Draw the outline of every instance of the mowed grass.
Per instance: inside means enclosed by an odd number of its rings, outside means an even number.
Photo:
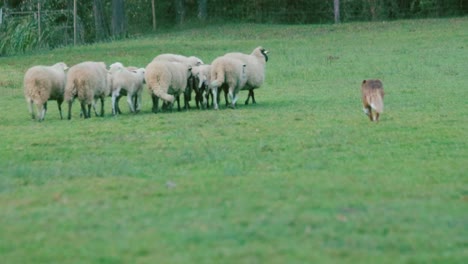
[[[468,110],[468,18],[299,26],[246,24],[217,26],[166,33],[131,40],[59,49],[47,52],[0,58],[0,251],[1,263],[466,263],[468,242]],[[110,100],[106,100],[106,117],[86,120],[79,118],[79,104],[75,101],[72,121],[60,120],[55,102],[49,102],[45,123],[31,122],[22,93],[22,78],[27,68],[39,64],[52,64],[62,60],[70,66],[88,59],[144,67],[158,54],[167,52],[198,56],[208,63],[225,52],[238,51],[248,53],[260,44],[270,51],[265,83],[256,93],[257,104],[244,106],[246,92],[241,92],[239,108],[152,114],[149,93],[144,91],[143,111],[136,115],[129,113],[125,100],[121,100],[122,116],[110,116]],[[371,123],[361,110],[360,82],[368,78],[381,78],[386,91],[385,110],[379,123]]]

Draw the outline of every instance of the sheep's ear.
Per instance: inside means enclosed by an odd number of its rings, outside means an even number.
[[[362,84],[365,84],[366,82],[366,80],[364,80],[363,79]]]

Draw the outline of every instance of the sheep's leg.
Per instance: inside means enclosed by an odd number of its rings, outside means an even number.
[[[116,102],[115,104],[116,110],[115,108],[116,113],[121,114],[122,114],[122,112],[119,105],[119,102],[122,96],[122,95],[119,94],[116,98]]]
[[[88,118],[88,111],[87,111],[85,102],[84,101],[80,103],[81,107],[81,110],[85,119]]]
[[[175,98],[175,99],[177,103],[178,111],[180,112],[181,111],[180,104],[180,94],[178,94]],[[173,108],[169,109],[172,110],[172,109]]]
[[[44,112],[44,104],[37,104],[37,109],[38,121],[42,121]]]
[[[159,102],[159,97],[155,96],[157,95],[152,94],[151,97],[152,95],[152,100],[153,104],[152,111],[153,113],[157,113],[158,112]]]
[[[256,104],[255,98],[254,97],[254,93],[253,89],[250,89],[248,93],[248,96],[245,102],[245,105],[248,105],[249,104],[249,100],[251,96],[252,98],[252,103],[255,104]]]
[[[225,104],[227,108],[229,106],[229,102],[228,97],[229,93],[228,90],[224,89],[223,90],[224,92]]]
[[[60,119],[63,120],[62,110],[61,106],[63,102],[63,100],[59,99],[57,101],[59,113],[60,115]]]
[[[43,106],[43,109],[41,114],[40,121],[43,121],[45,119],[45,115],[47,111],[47,101],[46,101]]]
[[[134,112],[136,113],[139,112],[138,99],[138,94],[136,93],[132,95],[133,103]]]
[[[189,103],[191,99],[191,93],[187,94],[187,92],[185,92],[184,95],[184,106],[185,110],[189,110],[190,109],[190,105]]]
[[[116,107],[116,102],[117,96],[115,92],[114,93],[113,91],[111,100],[112,114],[115,116],[117,114]]]
[[[136,97],[137,102],[136,111],[137,113],[141,111],[142,101],[142,95],[140,91],[137,95],[137,99]]]
[[[249,94],[251,94],[252,100],[252,104],[256,104],[256,102],[254,94],[254,90],[252,88],[250,91],[249,89]]]
[[[213,106],[214,109],[217,110],[218,110],[218,97],[217,99],[218,91],[218,87],[213,87],[212,90]]]
[[[229,92],[228,92],[230,100],[231,100],[231,103],[229,107],[233,109],[235,109],[235,105],[237,100],[237,95],[234,89],[232,88],[234,87],[229,87]]]
[[[68,104],[68,115],[67,119],[70,120],[71,119],[71,115],[72,101],[69,101]]]
[[[27,103],[28,101],[28,106],[29,112],[33,120],[35,119],[34,104],[32,100],[28,100]]]
[[[105,99],[104,97],[100,97],[101,106],[100,113],[100,117],[104,117],[104,99]]]
[[[134,103],[133,96],[129,94],[127,94],[127,102],[129,106],[130,111],[133,113],[135,113]]]

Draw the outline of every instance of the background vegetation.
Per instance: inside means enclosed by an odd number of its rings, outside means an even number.
[[[465,263],[467,258],[468,230],[467,140],[468,120],[466,95],[468,60],[468,18],[349,23],[337,25],[277,25],[243,24],[211,25],[204,28],[182,29],[131,39],[0,58],[0,209],[0,257],[3,263],[441,263]],[[257,104],[230,109],[152,114],[149,96],[145,91],[143,111],[136,115],[129,114],[123,101],[121,107],[125,114],[112,118],[108,99],[105,118],[79,119],[79,106],[74,104],[72,121],[60,120],[55,104],[51,101],[45,122],[31,122],[22,93],[22,80],[25,70],[34,65],[65,61],[69,66],[85,60],[104,61],[108,64],[119,61],[127,65],[146,66],[158,53],[169,52],[198,56],[208,63],[221,54],[232,51],[249,52],[259,44],[271,51],[265,85],[256,92]],[[365,78],[381,78],[386,90],[385,111],[379,124],[370,123],[361,110],[359,83]],[[247,93],[241,93],[241,102]]]
[[[177,27],[196,27],[214,23],[220,24],[237,22],[281,24],[329,24],[334,22],[334,0],[301,0],[297,1],[279,0],[172,0],[134,0],[130,1],[116,0],[94,0],[92,1],[77,1],[77,43],[85,43],[136,36],[154,31],[163,31]],[[73,17],[73,0],[46,1],[42,0],[5,0],[0,2],[0,7],[4,9],[3,23],[0,27],[0,55],[11,54],[39,48],[53,48],[74,43]],[[340,16],[342,22],[361,21],[377,21],[416,18],[427,18],[461,16],[468,14],[468,0],[340,0]],[[38,2],[41,2],[41,18],[42,32],[38,32]],[[155,29],[153,25],[152,2],[155,6]],[[117,22],[121,23],[122,31],[116,32]]]

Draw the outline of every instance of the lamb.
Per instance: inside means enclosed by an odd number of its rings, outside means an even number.
[[[192,67],[199,66],[204,64],[202,60],[200,58],[193,56],[189,56],[189,57],[181,55],[168,53],[164,53],[166,54],[161,54],[155,57],[153,60],[176,62],[183,63],[187,64]],[[189,78],[188,82],[188,86],[184,93],[184,104],[185,110],[189,108],[189,102],[191,99],[191,94],[193,89],[194,91],[195,87],[194,80],[193,78]],[[177,95],[177,101],[179,105],[179,95]]]
[[[152,109],[154,113],[158,112],[159,97],[168,104],[169,109],[171,109],[176,96],[186,91],[188,80],[191,76],[191,66],[183,63],[164,61],[153,60],[150,64],[148,64],[145,70],[145,80],[152,97],[153,105]]]
[[[119,62],[118,62],[111,65],[109,71],[112,76],[112,85],[111,89],[112,103],[112,112],[114,116],[118,113],[121,113],[118,105],[118,101],[122,95],[127,95],[127,101],[131,112],[134,113],[139,112],[141,109],[142,96],[143,86],[145,82],[145,69],[141,68],[131,71],[126,68]]]
[[[105,97],[110,95],[110,90],[112,82],[111,76],[106,69],[106,64],[103,62],[92,62],[88,61],[77,64],[71,67],[68,72],[64,98],[68,103],[69,107],[68,112],[68,119],[71,120],[71,112],[72,104],[75,98],[79,99],[81,106],[81,110],[84,115],[84,118],[90,118],[91,104],[93,107],[98,98],[101,102],[101,111],[100,116],[104,116],[104,101]],[[86,104],[88,107],[86,110]],[[97,116],[96,109],[95,111]]]
[[[246,66],[247,65],[240,60],[233,57],[222,56],[215,59],[212,63],[211,71],[211,75],[210,90],[212,91],[213,99],[214,109],[218,109],[218,102],[217,98],[218,94],[218,87],[222,86],[224,83],[227,87],[231,101],[231,107],[235,109],[235,104],[237,100],[237,92],[247,84]]]
[[[38,121],[43,121],[47,110],[47,100],[56,100],[57,102],[60,115],[60,118],[63,119],[61,107],[63,100],[66,77],[65,70],[69,68],[62,61],[51,66],[43,66],[41,65],[32,67],[28,69],[24,77],[24,93],[32,119],[35,119],[34,104],[36,105],[38,116]]]
[[[246,64],[247,72],[246,70],[247,78],[247,82],[245,86],[240,90],[250,90],[245,104],[249,104],[249,98],[252,97],[252,103],[256,103],[253,90],[260,87],[263,83],[265,79],[265,66],[268,59],[268,51],[263,48],[264,47],[259,46],[253,50],[253,52],[249,55],[241,53],[228,53],[223,56],[236,58],[242,61]]]
[[[196,66],[192,68],[192,75],[194,79],[194,84],[193,88],[195,92],[195,99],[197,108],[201,108],[200,107],[201,104],[203,108],[207,106],[208,97],[209,93],[207,93],[211,76],[211,65],[199,65],[201,66]]]
[[[361,85],[361,89],[363,108],[364,113],[369,116],[370,120],[377,122],[381,113],[383,112],[384,102],[383,104],[384,94],[383,85],[381,81],[377,79],[373,80],[372,78],[368,80],[363,80]]]

